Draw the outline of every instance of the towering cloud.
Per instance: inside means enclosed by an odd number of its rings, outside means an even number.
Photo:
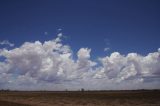
[[[62,34],[60,34],[54,39],[43,43],[39,41],[35,41],[34,43],[26,42],[19,47],[18,48],[14,48],[10,50],[5,48],[0,49],[0,58],[5,58],[0,61],[0,89],[4,89],[7,88],[11,89],[30,90],[44,90],[42,89],[51,90],[63,90],[67,88],[70,89],[78,89],[83,87],[87,89],[136,89],[141,88],[139,89],[146,88],[160,88],[160,55],[159,48],[157,52],[151,53],[145,56],[140,55],[136,53],[128,53],[127,55],[123,55],[118,52],[114,52],[109,56],[99,58],[98,61],[92,61],[90,54],[92,49],[84,48],[80,48],[77,54],[78,59],[72,59],[73,52],[70,46],[62,44],[61,40]]]

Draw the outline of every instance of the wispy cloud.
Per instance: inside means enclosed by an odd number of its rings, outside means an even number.
[[[108,46],[110,45],[110,40],[107,38],[105,38],[104,41],[105,45]]]
[[[14,44],[9,42],[8,40],[3,40],[5,41],[0,41],[0,45],[9,45],[11,47],[15,46],[14,45]]]
[[[60,29],[59,27],[58,31],[62,31],[61,27]]]
[[[107,47],[105,48],[104,49],[105,53],[106,52],[110,50],[110,49],[111,48]]]
[[[44,31],[44,35],[48,35],[48,34],[47,30],[45,33]]]

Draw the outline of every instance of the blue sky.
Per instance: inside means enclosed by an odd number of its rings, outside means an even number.
[[[21,45],[24,41],[33,41],[38,40],[42,41],[47,40],[54,38],[57,34],[57,29],[61,28],[64,35],[68,36],[67,37],[66,43],[70,44],[73,50],[77,51],[81,47],[87,47],[92,48],[93,55],[104,55],[103,50],[106,46],[110,48],[109,52],[118,51],[124,54],[131,52],[137,52],[142,54],[146,54],[153,51],[156,51],[160,44],[159,40],[160,38],[160,15],[159,13],[160,9],[159,4],[160,4],[159,0],[122,0],[103,0],[99,1],[95,0],[48,0],[22,0],[1,0],[0,7],[0,11],[1,15],[0,20],[0,40],[8,40],[12,42],[17,46]],[[106,38],[110,45],[107,45]],[[48,33],[47,35],[43,34],[46,32]]]
[[[160,0],[1,0],[0,3],[0,88],[24,89],[28,89],[28,84],[31,85],[31,89],[38,89],[46,85],[46,89],[52,90],[61,88],[62,90],[67,88],[72,89],[79,89],[80,85],[88,89],[119,89],[160,88],[159,84],[160,80],[159,74],[160,66]],[[99,84],[99,86],[94,86],[95,84]],[[35,87],[35,83],[38,85]],[[131,86],[130,83],[134,83]]]

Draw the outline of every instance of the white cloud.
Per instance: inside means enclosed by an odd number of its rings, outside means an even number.
[[[142,56],[135,53],[130,53],[126,56],[119,54],[121,53],[115,52],[111,54],[110,57],[106,56],[106,57],[100,59],[103,65],[101,69],[101,73],[102,71],[104,75],[110,79],[117,79],[118,81],[127,80],[127,79],[140,77],[143,78],[143,76],[147,76],[149,78],[151,76],[155,75],[160,76],[160,53],[156,52],[154,53],[150,53],[146,56]]]
[[[0,61],[0,89],[5,88],[13,89],[34,90],[32,89],[39,90],[54,90],[75,89],[79,89],[83,87],[86,89],[134,89],[141,88],[139,89],[146,88],[160,88],[160,52],[156,52],[150,53],[145,56],[140,55],[136,53],[128,53],[127,55],[123,55],[118,52],[114,52],[109,56],[99,58],[99,62],[95,61],[92,61],[91,56],[91,49],[85,48],[80,48],[77,54],[78,59],[73,59],[73,52],[70,46],[62,44],[61,39],[63,35],[60,33],[55,39],[47,41],[43,43],[39,41],[32,42],[26,42],[19,47],[10,50],[6,49],[0,49],[0,56],[6,57],[4,61]]]
[[[9,45],[11,47],[15,46],[14,45],[14,44],[9,42],[8,40],[3,40],[5,41],[0,41],[0,45]]]
[[[110,48],[108,47],[106,48],[104,48],[105,53],[106,52],[110,50]]]
[[[57,35],[57,39],[56,37],[55,42],[61,42],[61,38],[63,35],[64,34],[60,33]]]
[[[90,55],[91,49],[85,48],[81,48],[78,52],[77,54],[78,58],[90,58]]]

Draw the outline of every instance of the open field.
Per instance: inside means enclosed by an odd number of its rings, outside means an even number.
[[[13,91],[11,92],[0,92],[0,106],[160,106],[160,91],[88,91],[82,92],[78,91],[66,92],[56,92],[52,91],[42,92],[39,91],[35,92],[25,92],[23,91],[19,92]]]

